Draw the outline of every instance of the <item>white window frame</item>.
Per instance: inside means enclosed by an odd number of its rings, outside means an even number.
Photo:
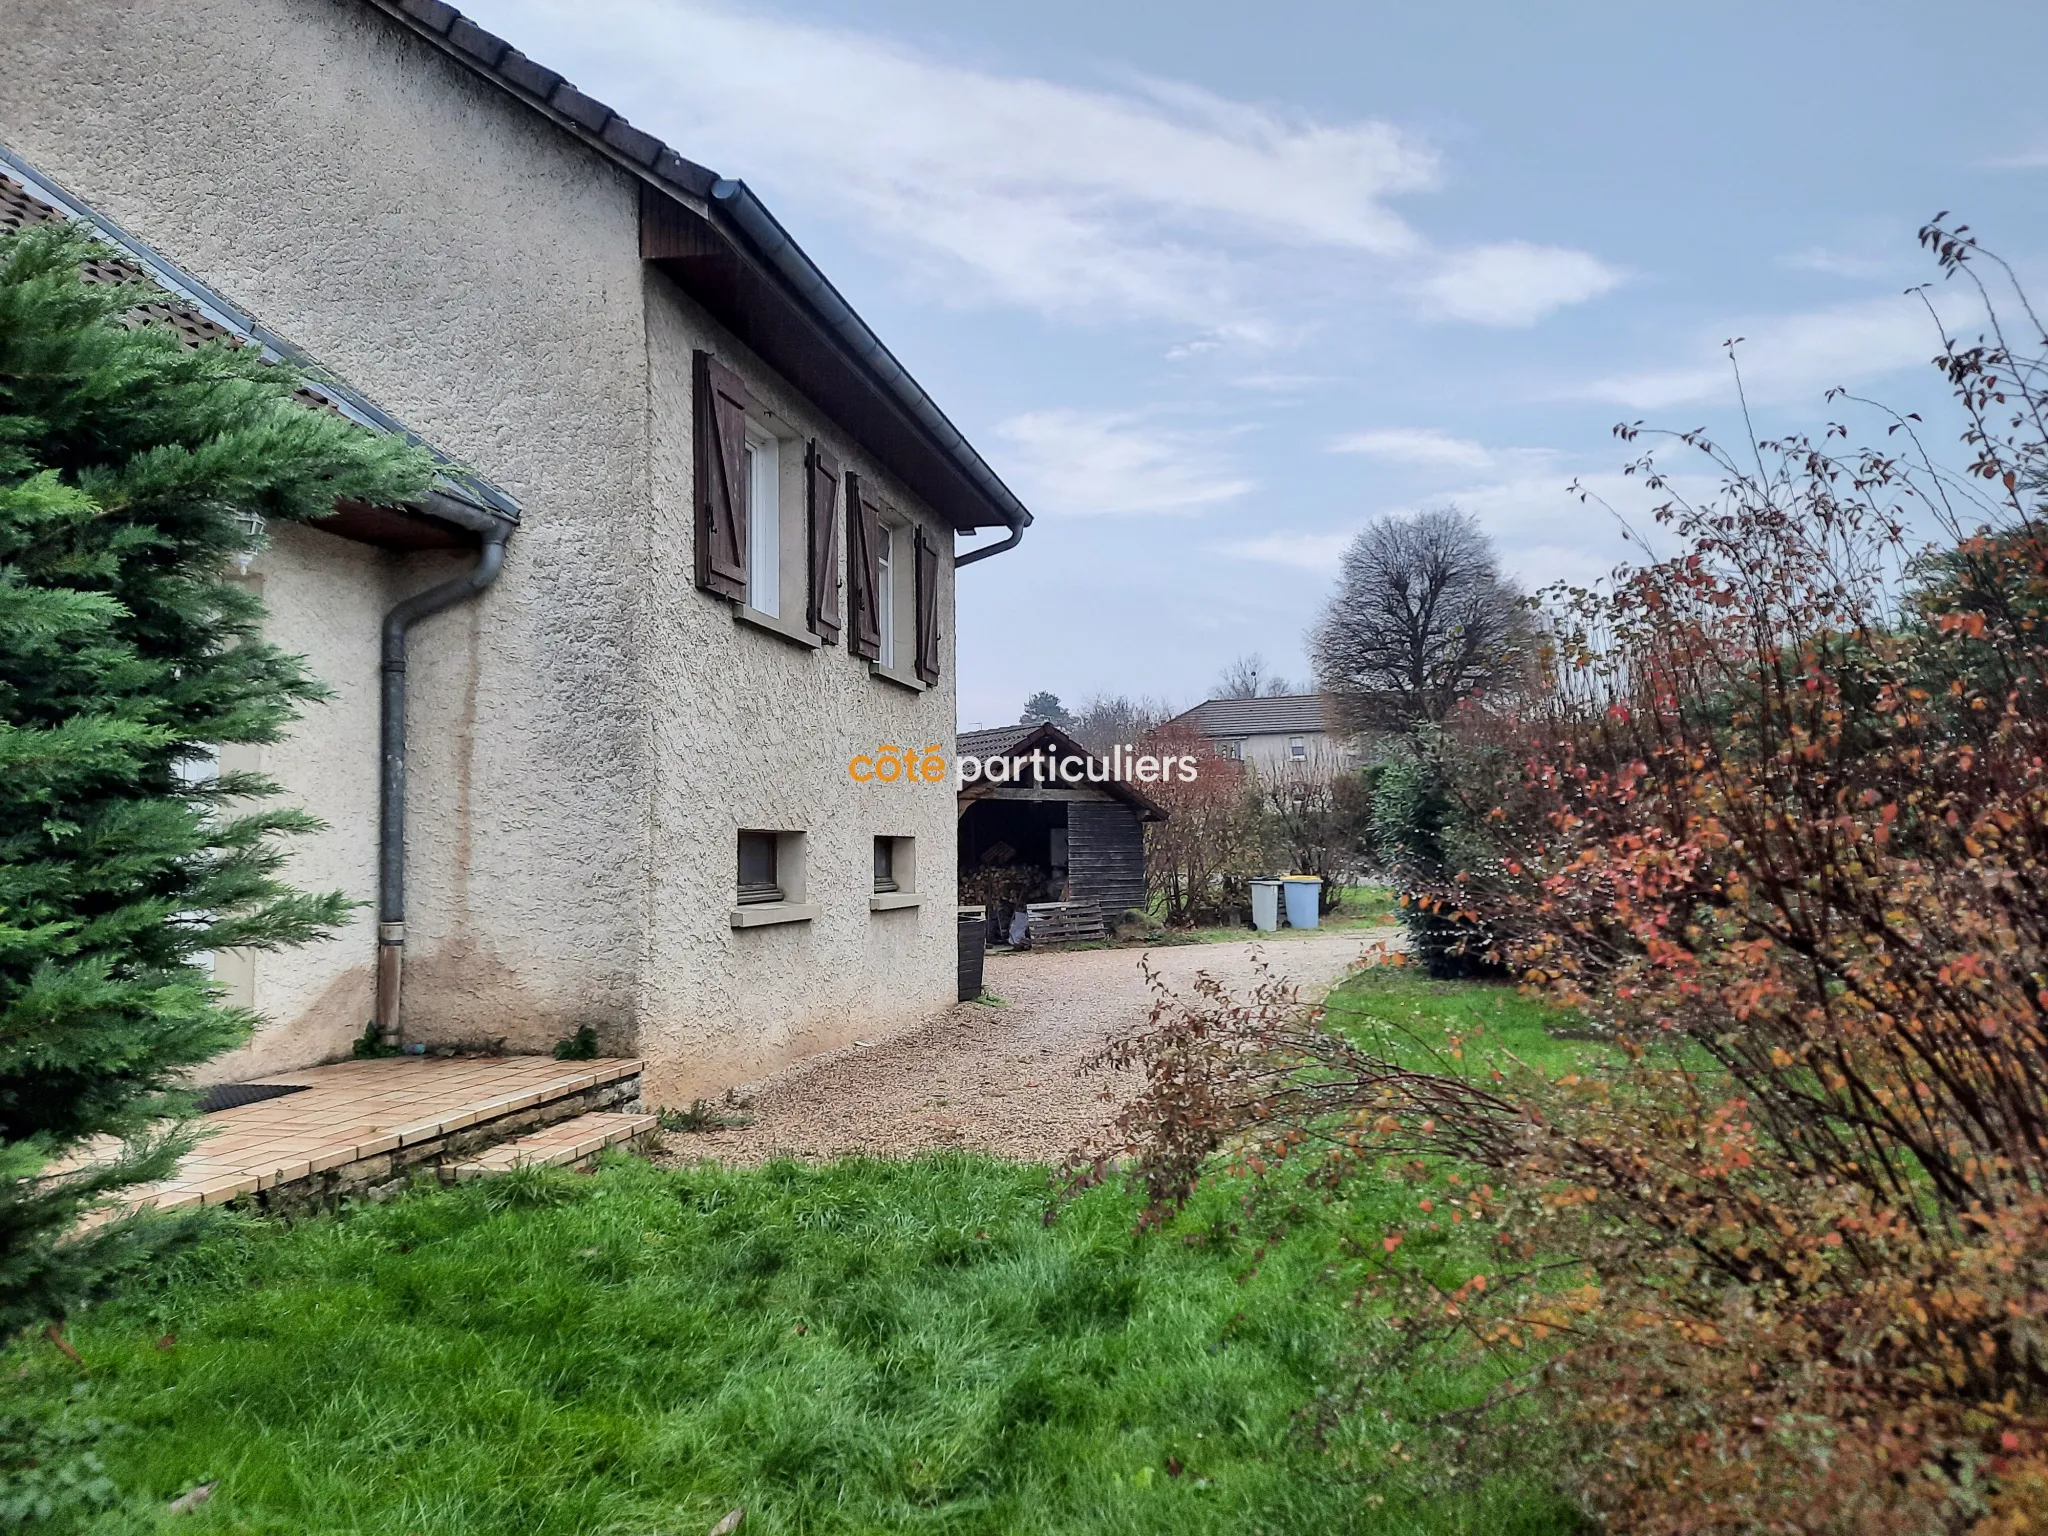
[[[879,524],[876,554],[877,576],[877,614],[880,643],[879,665],[885,670],[893,670],[896,664],[895,530],[890,524]]]
[[[1289,738],[1288,748],[1290,758],[1295,761],[1304,761],[1307,756],[1307,748],[1305,738],[1301,736],[1294,736]]]
[[[781,445],[778,438],[749,421],[746,434],[746,465],[748,508],[748,583],[747,606],[776,619],[781,616]]]

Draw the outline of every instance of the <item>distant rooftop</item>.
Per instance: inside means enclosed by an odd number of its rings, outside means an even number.
[[[1262,735],[1308,734],[1326,730],[1323,695],[1317,693],[1266,697],[1210,699],[1176,717],[1174,723],[1183,723],[1214,739]]]

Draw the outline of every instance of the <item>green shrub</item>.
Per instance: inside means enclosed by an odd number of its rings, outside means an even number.
[[[67,228],[38,228],[0,237],[0,1338],[68,1314],[175,1239],[179,1223],[122,1221],[61,1243],[90,1206],[173,1167],[183,1143],[161,1129],[186,1109],[185,1073],[244,1038],[253,1016],[218,1004],[206,964],[211,950],[283,947],[326,934],[349,910],[341,894],[303,894],[280,880],[281,837],[317,826],[304,813],[261,805],[276,787],[256,774],[211,772],[222,746],[279,741],[300,706],[324,694],[299,660],[260,638],[261,603],[234,575],[234,559],[257,550],[265,523],[324,515],[341,496],[377,505],[423,492],[431,469],[423,451],[294,402],[295,375],[249,350],[214,343],[188,349],[168,327],[123,323],[155,290],[142,283],[83,283],[80,264],[107,251]],[[52,1163],[97,1138],[124,1147],[62,1183],[41,1177]]]

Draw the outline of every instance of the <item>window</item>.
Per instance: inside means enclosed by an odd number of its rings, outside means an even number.
[[[1220,755],[1226,759],[1233,760],[1242,760],[1242,742],[1238,740],[1225,740],[1220,743]]]
[[[771,832],[743,831],[738,834],[738,866],[737,901],[742,905],[782,901],[785,895],[778,881],[777,835]]]
[[[916,865],[916,843],[913,837],[878,836],[873,839],[873,880],[869,906],[871,911],[882,912],[910,909],[920,906]]]
[[[758,929],[811,922],[821,914],[821,906],[806,899],[806,837],[802,831],[741,830],[737,835],[737,899],[729,917],[734,930]]]
[[[1305,738],[1298,736],[1289,738],[1289,756],[1295,760],[1304,760],[1307,756]]]
[[[895,620],[894,530],[885,524],[878,528],[876,556],[877,578],[877,613],[880,647],[879,663],[885,669],[893,669],[896,663]]]
[[[777,439],[749,423],[747,428],[745,480],[748,499],[748,606],[772,617],[780,617],[781,544],[780,493],[780,445]]]

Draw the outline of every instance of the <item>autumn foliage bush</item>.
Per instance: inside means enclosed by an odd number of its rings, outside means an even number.
[[[1186,723],[1168,723],[1142,737],[1140,750],[1162,756],[1189,756],[1198,760],[1198,775],[1139,787],[1168,812],[1166,820],[1147,824],[1145,854],[1148,886],[1166,923],[1175,927],[1225,920],[1248,903],[1250,877],[1263,872],[1268,832],[1256,786],[1242,762],[1221,756],[1210,741]]]
[[[1337,1036],[1280,999],[1195,999],[1131,1049],[1148,1087],[1127,1123],[1157,1210],[1172,1207],[1224,1146],[1270,1162],[1308,1157],[1330,1186],[1399,1158],[1475,1170],[1487,1193],[1462,1209],[1493,1256],[1451,1279],[1388,1248],[1377,1339],[1404,1350],[1425,1336],[1489,1356],[1502,1386],[1473,1411],[1548,1424],[1557,1475],[1608,1528],[1639,1533],[1833,1532],[2003,1535],[2048,1530],[2048,521],[2048,339],[2020,297],[2021,332],[1993,317],[1978,345],[1943,344],[1967,464],[1946,469],[1911,416],[1890,418],[1879,447],[1853,448],[1845,428],[1723,450],[1694,433],[1677,442],[1714,463],[1723,490],[1709,505],[1680,500],[1647,453],[1633,468],[1673,497],[1660,514],[1678,549],[1597,591],[1552,594],[1548,686],[1527,708],[1453,724],[1445,756],[1454,791],[1490,831],[1485,848],[1432,894],[1491,934],[1503,963],[1574,1008],[1614,1049],[1559,1077],[1499,1062],[1483,1074]],[[1922,232],[1945,273],[1973,284],[1988,262],[1961,229]]]

